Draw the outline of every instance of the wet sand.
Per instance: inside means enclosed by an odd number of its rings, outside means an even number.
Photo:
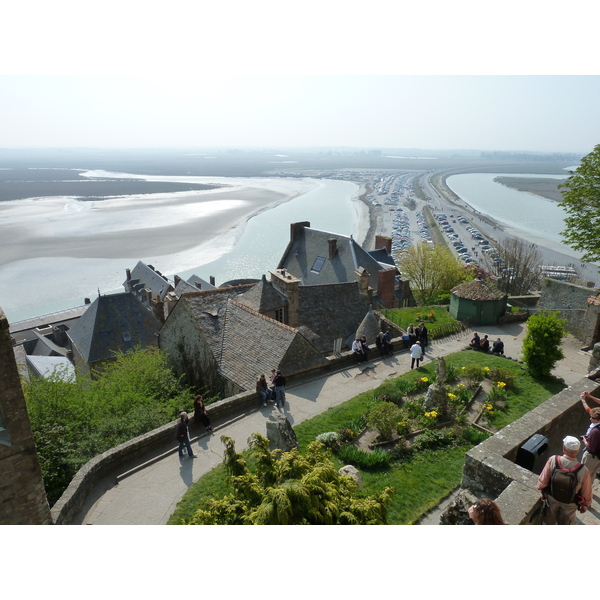
[[[238,186],[198,192],[194,191],[165,194],[149,194],[98,201],[81,201],[66,197],[55,197],[14,201],[0,204],[0,238],[3,242],[0,254],[0,266],[23,260],[53,257],[88,258],[135,258],[148,255],[175,254],[214,240],[237,228],[253,216],[289,200],[296,195],[260,188],[247,188]]]

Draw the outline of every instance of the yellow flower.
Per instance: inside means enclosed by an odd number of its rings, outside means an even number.
[[[463,365],[462,370],[465,370],[467,368],[464,366]]]
[[[489,372],[490,370],[490,368],[486,366],[485,368],[484,366],[484,371]]]
[[[421,381],[425,383],[427,383],[429,381],[427,377],[423,377],[422,379],[421,377]]]
[[[462,387],[462,388],[466,387],[465,384],[460,383],[460,384],[457,385],[457,387]]]
[[[452,393],[449,393],[447,394],[448,398],[453,399],[455,399],[457,396],[456,395]]]
[[[504,382],[498,382],[497,385],[498,388],[504,388],[506,385],[506,383]]]

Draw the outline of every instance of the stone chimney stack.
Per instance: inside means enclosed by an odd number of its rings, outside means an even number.
[[[144,288],[144,300],[146,304],[148,307],[152,307],[152,290],[148,288]]]
[[[359,267],[355,272],[356,278],[358,282],[359,290],[361,295],[369,295],[369,274],[363,267]]]
[[[333,259],[335,257],[337,250],[337,239],[335,238],[330,238],[328,239],[329,249],[329,259]]]
[[[298,327],[299,321],[298,315],[300,279],[297,278],[283,269],[271,271],[271,283],[274,289],[275,289],[286,297],[288,302],[287,313],[287,320],[286,324],[292,327]]]
[[[392,255],[392,239],[387,236],[377,235],[375,241],[375,245],[374,249],[376,250],[381,248],[385,248],[390,256]]]
[[[131,283],[131,270],[128,268],[126,268],[126,281],[124,287],[125,287],[125,291],[129,292],[133,291],[131,289],[130,281]]]
[[[378,280],[377,285],[378,287],[377,292],[381,300],[386,308],[394,308],[394,296],[396,280],[396,269],[392,268],[378,271]]]
[[[177,287],[177,286],[181,280],[181,277],[178,275],[174,275],[174,286]]]
[[[151,306],[154,313],[161,323],[164,323],[166,319],[164,302],[161,300],[158,294],[155,299],[151,299]]]

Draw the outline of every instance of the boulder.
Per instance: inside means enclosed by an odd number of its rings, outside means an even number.
[[[354,466],[350,465],[346,465],[340,468],[338,472],[343,475],[351,477],[358,485],[359,489],[363,490],[363,484],[362,479],[358,470]]]
[[[277,412],[271,414],[266,424],[267,437],[270,442],[270,450],[280,449],[284,452],[297,448],[299,444],[295,433],[288,419],[282,414]]]

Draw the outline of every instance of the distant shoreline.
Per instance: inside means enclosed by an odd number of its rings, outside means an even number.
[[[562,193],[558,187],[559,182],[555,179],[539,178],[531,178],[505,177],[499,176],[494,179],[502,185],[521,192],[530,193],[540,196],[558,203],[562,202],[563,197]]]

